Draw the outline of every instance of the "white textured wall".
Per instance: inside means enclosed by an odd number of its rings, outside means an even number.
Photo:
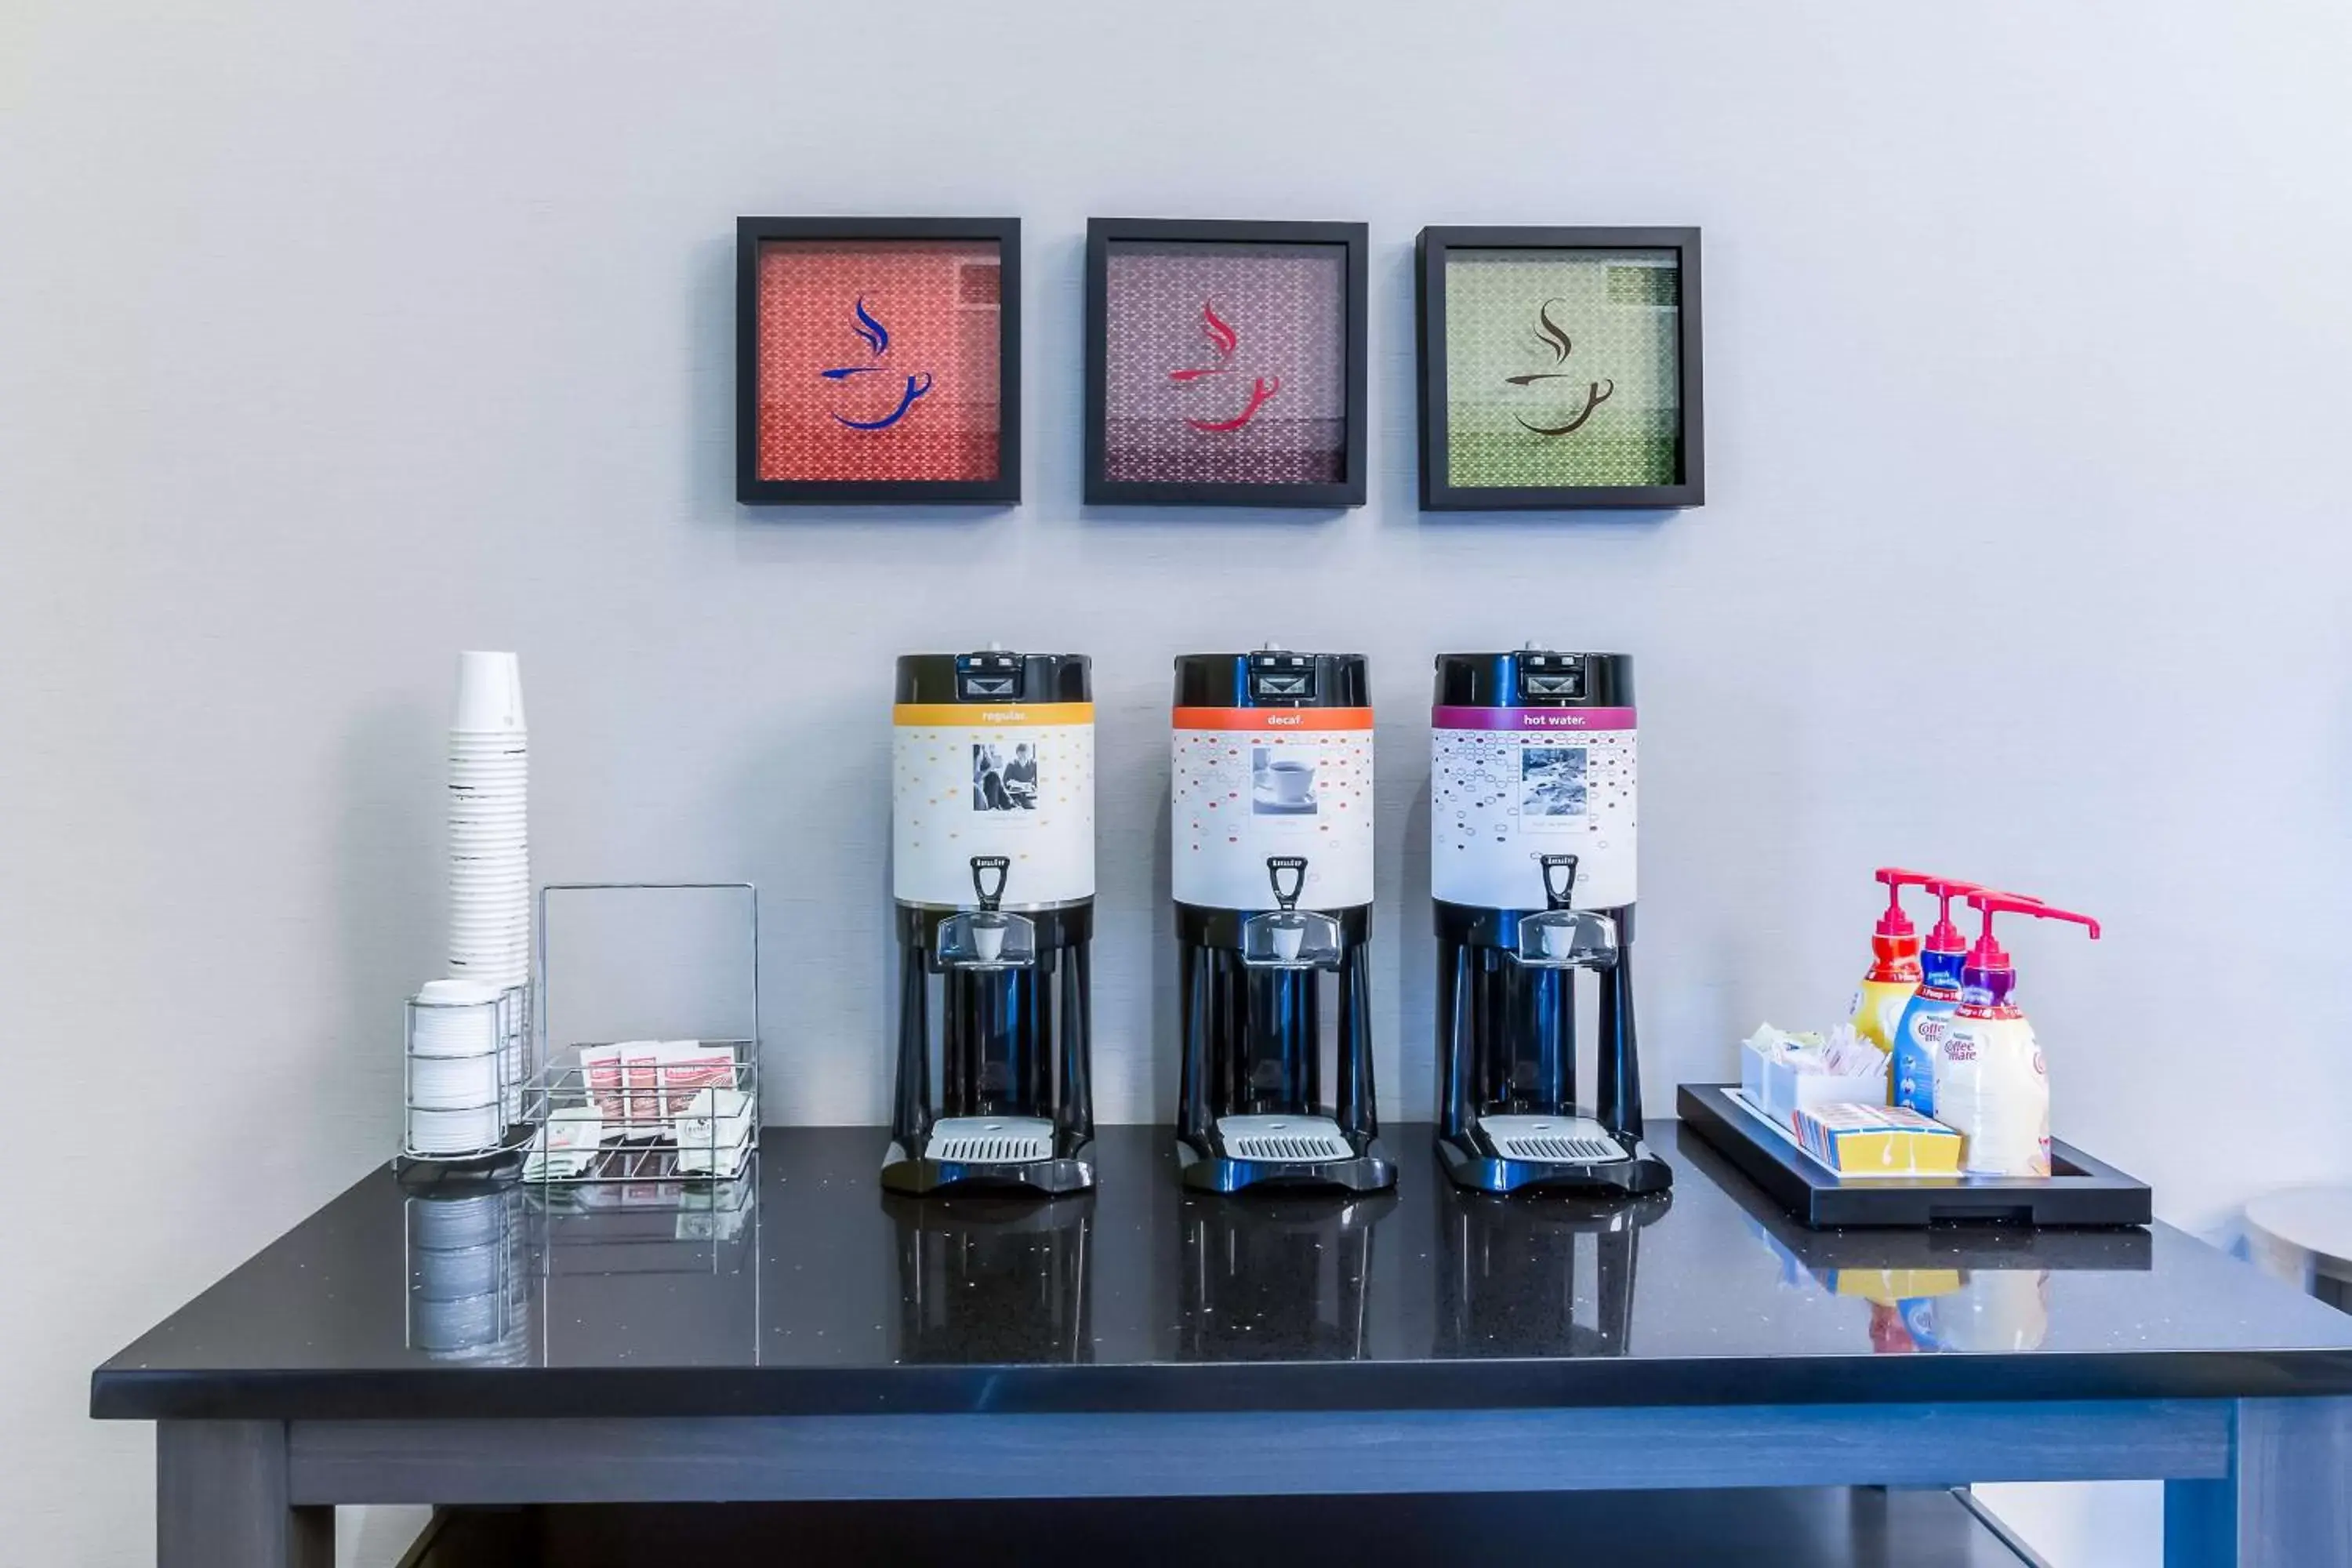
[[[1168,656],[1265,638],[1370,652],[1382,713],[1381,898],[1381,1072],[1391,1112],[1427,1109],[1423,708],[1429,653],[1538,637],[1637,655],[1644,723],[1644,1024],[1653,1104],[1680,1078],[1721,1072],[1748,1024],[1826,1018],[1861,964],[1875,861],[1926,863],[2082,904],[2111,922],[2105,943],[2018,926],[2012,938],[2055,1068],[2058,1130],[2157,1182],[2164,1213],[2210,1226],[2254,1185],[2351,1172],[2343,1060],[2352,728],[2346,632],[2352,32],[2334,4],[1678,5],[282,4],[19,0],[0,16],[0,1032],[20,1107],[0,1228],[0,1557],[21,1563],[139,1562],[148,1542],[147,1435],[81,1419],[87,1368],[387,1152],[396,1133],[395,1003],[436,958],[436,739],[454,648],[522,649],[534,727],[541,875],[751,877],[768,893],[776,1119],[873,1121],[885,1108],[885,706],[892,656],[1000,638],[1097,657],[1101,775],[1098,1109],[1139,1119],[1170,1098],[1161,826]],[[1026,221],[1027,503],[1010,512],[741,512],[731,502],[733,217],[824,212],[1018,214]],[[1425,222],[1696,223],[1706,228],[1710,505],[1675,517],[1423,519],[1413,508],[1410,241]],[[1370,504],[1336,518],[1085,510],[1077,504],[1081,236],[1087,215],[1367,218],[1373,233]],[[2266,1130],[2273,1169],[2204,1154],[2220,1128]]]

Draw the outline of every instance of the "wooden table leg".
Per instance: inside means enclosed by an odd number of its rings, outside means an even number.
[[[2231,1476],[2218,1479],[2168,1482],[2165,1510],[2166,1568],[2352,1568],[2352,1398],[2313,1398],[2241,1400],[2236,1405]]]
[[[287,1430],[283,1423],[257,1421],[165,1421],[157,1427],[157,1568],[333,1568],[334,1516],[332,1508],[292,1506],[289,1500]]]

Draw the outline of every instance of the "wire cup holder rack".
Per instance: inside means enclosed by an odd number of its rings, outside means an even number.
[[[524,983],[485,995],[436,996],[431,988],[404,1003],[404,1132],[399,1163],[404,1166],[448,1167],[493,1163],[521,1152],[536,1132],[527,1115],[529,1042],[532,1032],[532,988]]]

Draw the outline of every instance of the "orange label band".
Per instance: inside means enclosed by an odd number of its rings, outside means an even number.
[[[1173,710],[1173,728],[1180,731],[1370,731],[1373,727],[1373,710],[1369,708],[1225,708],[1180,707]]]
[[[1008,728],[1092,724],[1095,706],[1089,701],[997,706],[949,703],[893,705],[893,723],[901,727]]]

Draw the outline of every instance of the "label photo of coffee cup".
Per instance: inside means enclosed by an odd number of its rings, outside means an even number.
[[[1307,815],[1318,809],[1315,790],[1318,763],[1307,758],[1283,755],[1277,747],[1254,748],[1252,802],[1254,815]]]

